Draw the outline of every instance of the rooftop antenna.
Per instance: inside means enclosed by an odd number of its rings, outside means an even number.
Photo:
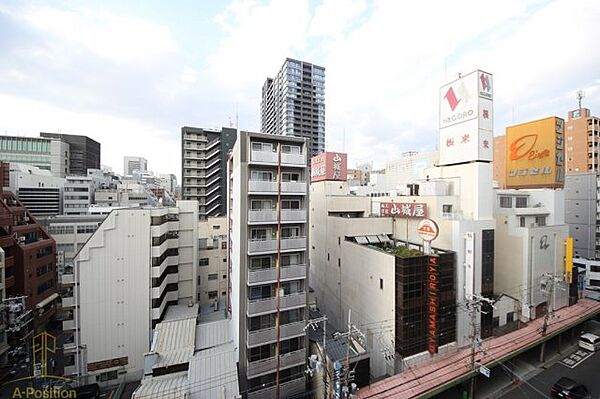
[[[582,107],[582,100],[585,96],[585,92],[583,90],[579,90],[578,92],[577,90],[576,96],[578,101],[579,109],[583,108]]]

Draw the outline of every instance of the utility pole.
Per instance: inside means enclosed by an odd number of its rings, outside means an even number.
[[[304,332],[311,326],[316,331],[316,327],[319,323],[323,323],[323,330],[322,353],[320,361],[318,361],[311,356],[309,359],[309,366],[306,372],[312,377],[314,371],[320,372],[319,371],[323,370],[323,382],[324,398],[327,399],[329,398],[328,393],[329,373],[328,375],[328,362],[326,352],[326,325],[328,320],[326,316],[321,317],[309,320],[307,324],[303,329]]]
[[[563,282],[562,280],[554,274],[550,273],[546,273],[542,276],[546,278],[547,283],[545,288],[546,298],[546,306],[544,318],[544,322],[542,328],[542,336],[545,336],[547,332],[547,329],[550,323],[550,319],[553,313],[553,303],[555,284]],[[540,362],[544,361],[545,348],[546,342],[543,342],[540,348]],[[541,285],[541,290],[544,291],[543,281]]]
[[[476,371],[476,364],[475,357],[476,359],[477,348],[480,344],[480,333],[479,324],[477,318],[478,314],[485,313],[481,308],[484,303],[489,304],[493,309],[495,301],[491,299],[478,295],[473,295],[467,300],[467,305],[470,314],[471,332],[471,338],[472,342],[471,347],[470,362],[471,370]],[[470,378],[469,395],[469,399],[474,399],[475,380],[477,375],[477,373]]]
[[[350,370],[349,363],[349,350],[353,339],[355,339],[362,344],[365,339],[365,335],[355,325],[351,324],[351,309],[348,310],[348,330],[343,333],[335,333],[334,338],[346,338],[347,340],[346,344],[347,348],[346,354],[345,365],[338,361],[334,365],[334,374],[335,380],[334,385],[335,399],[347,399],[355,397],[358,389],[354,382],[353,384],[354,372]],[[344,381],[342,383],[342,377]]]

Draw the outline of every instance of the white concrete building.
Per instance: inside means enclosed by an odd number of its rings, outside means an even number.
[[[49,233],[56,242],[57,267],[59,282],[64,272],[73,274],[73,259],[79,251],[88,240],[105,218],[105,215],[58,215],[48,218],[45,222]]]
[[[136,183],[123,183],[114,188],[96,189],[95,192],[94,205],[101,207],[132,207],[155,206],[159,206],[159,201],[151,190],[150,190],[144,185]]]
[[[137,156],[124,156],[124,176],[133,176],[134,171],[141,172],[147,171],[147,159]]]
[[[54,175],[49,171],[30,165],[10,162],[10,186],[8,187],[34,216],[38,217],[58,215],[62,213],[62,200],[63,188],[65,184],[65,179]]]
[[[538,189],[536,190],[496,190],[495,206],[496,228],[496,244],[494,260],[494,293],[498,295],[505,294],[518,300],[518,312],[514,317],[525,321],[543,316],[548,305],[554,310],[569,305],[569,289],[564,281],[565,269],[565,241],[569,234],[569,228],[564,222],[564,190]]]
[[[228,290],[228,277],[229,273],[228,269],[227,226],[227,217],[209,217],[204,220],[199,220],[199,244],[198,295],[197,299],[200,306],[210,305],[217,308],[226,302]]]
[[[386,185],[388,190],[397,190],[400,195],[411,195],[406,186],[426,179],[424,173],[426,169],[435,166],[439,156],[437,151],[431,151],[419,153],[414,151],[402,153],[400,158],[386,162],[385,167]]]
[[[63,309],[71,308],[70,317],[63,322],[63,329],[67,335],[65,349],[65,375],[79,376],[89,382],[100,381],[108,384],[139,379],[143,373],[143,355],[150,350],[153,329],[163,318],[167,309],[172,305],[193,305],[196,301],[198,250],[198,208],[195,201],[180,201],[177,207],[165,208],[150,208],[113,210],[74,258],[74,273],[71,278],[63,274],[63,285],[73,284],[73,297],[63,297]]]
[[[591,260],[579,258],[580,259],[574,259],[574,267],[578,267],[579,283],[579,287],[582,292],[583,296],[600,301],[600,260]]]
[[[105,174],[100,170],[88,169],[88,176],[67,176],[63,192],[63,213],[66,215],[83,215],[87,213],[90,206],[95,203],[95,193],[97,189],[114,187],[116,183],[113,176]]]
[[[177,179],[175,175],[173,174],[159,174],[160,183],[162,187],[166,189],[169,193],[175,193],[175,190],[177,186]]]

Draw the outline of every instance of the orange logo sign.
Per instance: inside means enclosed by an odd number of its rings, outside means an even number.
[[[550,156],[550,151],[547,149],[540,151],[534,148],[538,138],[538,134],[528,134],[530,135],[525,135],[513,141],[510,146],[510,160],[518,160],[527,157],[527,159],[532,160],[545,158]]]

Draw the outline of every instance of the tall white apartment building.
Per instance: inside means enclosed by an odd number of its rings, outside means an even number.
[[[63,275],[63,286],[71,284],[73,297],[63,297],[63,306],[69,317],[62,323],[65,334],[65,375],[77,377],[86,382],[99,382],[110,384],[122,381],[139,380],[143,374],[143,355],[150,351],[153,329],[161,321],[170,305],[191,305],[195,304],[198,255],[198,207],[196,201],[180,201],[177,207],[122,209],[112,211],[75,257],[72,276]]]
[[[307,267],[308,257],[307,236],[308,178],[307,155],[310,151],[304,138],[244,132],[240,132],[229,161],[228,207],[230,276],[231,286],[230,300],[232,335],[236,348],[241,392],[248,391],[248,398],[261,398],[288,397],[305,391],[305,365],[307,357],[307,339],[303,329],[307,315]]]

